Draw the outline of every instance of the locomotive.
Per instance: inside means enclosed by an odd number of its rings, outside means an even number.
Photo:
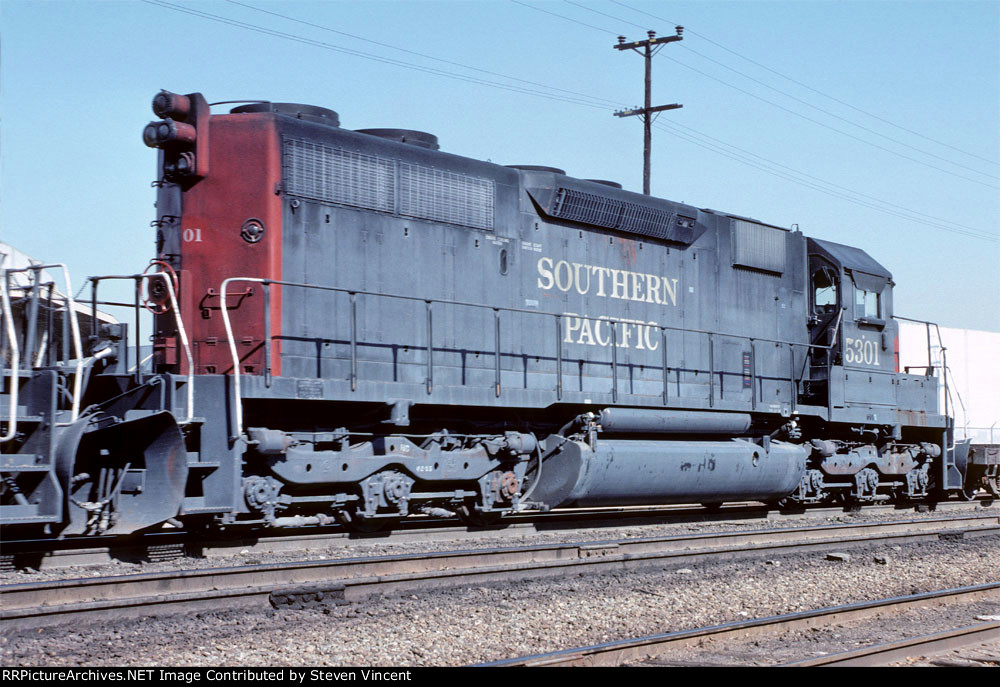
[[[0,413],[3,482],[0,517],[5,532],[42,532],[50,536],[124,534],[163,527],[297,527],[337,522],[359,530],[377,529],[412,515],[456,516],[479,526],[516,511],[572,506],[760,501],[774,503],[913,501],[962,493],[968,468],[968,445],[952,445],[952,420],[938,408],[940,371],[898,372],[891,273],[865,252],[751,218],[633,193],[610,181],[572,178],[559,169],[528,165],[501,166],[440,151],[435,135],[403,129],[347,130],[331,109],[290,103],[252,102],[215,115],[201,93],[155,95],[144,142],[157,151],[155,256],[143,273],[89,278],[89,301],[54,295],[42,266],[6,270],[2,281],[5,364]],[[150,362],[129,345],[128,325],[99,317],[109,280],[130,280],[135,289],[133,341],[153,343]]]

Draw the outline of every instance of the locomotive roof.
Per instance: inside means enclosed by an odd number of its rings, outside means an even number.
[[[818,248],[820,253],[826,253],[828,257],[832,257],[846,269],[853,271],[859,271],[886,278],[891,280],[891,273],[862,249],[819,239],[811,239]]]

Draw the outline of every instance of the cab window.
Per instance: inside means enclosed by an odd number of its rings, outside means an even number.
[[[827,268],[822,268],[813,273],[814,305],[814,312],[819,313],[828,312],[832,312],[836,310],[838,301],[837,288],[837,281],[834,272]]]
[[[881,299],[879,293],[856,288],[855,309],[855,318],[881,318]]]

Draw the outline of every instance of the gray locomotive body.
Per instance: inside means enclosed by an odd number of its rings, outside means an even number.
[[[153,122],[146,142],[160,149],[157,275],[149,299],[155,312],[153,375],[130,372],[112,357],[95,364],[87,394],[101,417],[83,417],[61,479],[65,493],[100,503],[93,490],[146,470],[174,516],[229,524],[302,525],[338,520],[362,527],[416,513],[456,513],[475,523],[524,508],[740,500],[917,499],[961,488],[965,467],[961,453],[950,450],[949,419],[939,411],[937,377],[895,371],[891,274],[864,252],[751,219],[625,191],[610,182],[576,179],[550,167],[505,167],[441,152],[433,135],[401,130],[346,131],[332,111],[287,104],[247,105],[225,115],[209,115],[200,95],[161,95],[154,108],[170,125]],[[163,437],[142,467],[113,460],[94,467],[103,444],[122,445],[108,426],[131,422]],[[112,470],[106,479],[75,479],[86,468]],[[183,465],[153,474],[168,456],[186,455]],[[108,517],[106,531],[136,519]],[[152,507],[136,495],[131,506],[144,512]],[[110,508],[126,509],[130,501],[121,494]],[[143,525],[162,520],[163,504]]]

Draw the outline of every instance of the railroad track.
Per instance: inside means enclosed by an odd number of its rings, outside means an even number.
[[[804,667],[823,666],[864,667],[884,666],[899,661],[904,661],[912,657],[921,657],[1000,640],[1000,622],[992,621],[893,642],[883,643],[846,652],[788,663],[783,665]],[[1000,655],[992,664],[1000,666]]]
[[[0,587],[0,631],[5,633],[49,625],[112,617],[141,616],[241,607],[290,607],[358,601],[373,595],[447,587],[648,566],[685,565],[700,561],[782,556],[809,551],[829,551],[875,543],[899,543],[1000,535],[1000,513],[888,523],[858,523],[695,535],[641,538],[360,558],[257,565],[6,585]]]
[[[757,502],[728,504],[719,509],[709,509],[694,505],[658,507],[625,507],[570,510],[514,515],[489,528],[471,528],[456,525],[454,520],[427,518],[401,523],[399,529],[389,532],[362,534],[349,532],[340,527],[316,528],[277,535],[254,532],[235,534],[227,538],[207,538],[202,534],[164,531],[126,538],[96,537],[86,539],[7,541],[0,555],[0,570],[51,570],[70,567],[107,564],[116,561],[139,563],[179,560],[185,558],[220,558],[237,552],[255,554],[292,553],[312,549],[350,546],[360,541],[401,543],[515,538],[545,532],[567,531],[584,527],[595,529],[612,527],[758,520],[793,521],[827,517],[853,511],[844,507],[814,506],[793,511],[777,511]],[[970,502],[954,501],[937,503],[934,507],[936,513],[960,513],[997,506],[996,499],[985,498]],[[928,509],[925,504],[906,508],[890,505],[866,506],[861,513],[868,515],[880,515]]]
[[[983,600],[1000,600],[1000,582],[825,608],[810,611],[737,622],[690,630],[674,632],[498,661],[482,665],[494,667],[509,666],[613,666],[643,664],[651,661],[668,651],[715,642],[724,645],[727,640],[745,640],[787,632],[832,625],[896,613],[916,607],[923,608]],[[970,626],[846,652],[785,663],[789,666],[818,666],[822,665],[865,666],[883,665],[911,656],[943,651],[973,644],[1000,640],[1000,621],[989,621]]]

